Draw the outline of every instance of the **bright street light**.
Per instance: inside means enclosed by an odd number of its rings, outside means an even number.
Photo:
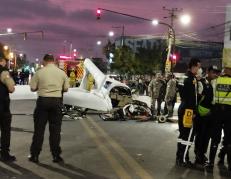
[[[10,47],[6,45],[2,48],[4,48],[4,50],[8,50],[9,48]]]
[[[110,37],[114,36],[114,32],[112,31],[110,31],[109,34]]]
[[[190,23],[191,19],[191,17],[190,16],[186,14],[187,15],[182,15],[180,18],[181,23],[184,25],[188,25]]]
[[[7,28],[7,33],[12,33],[12,28]]]
[[[114,54],[113,53],[109,53],[110,58],[114,58]]]
[[[22,59],[23,55],[21,52],[19,55]]]
[[[97,41],[97,45],[101,45],[103,43],[101,41]]]
[[[159,23],[159,21],[155,19],[153,20],[152,21],[153,26],[154,25],[158,25]]]

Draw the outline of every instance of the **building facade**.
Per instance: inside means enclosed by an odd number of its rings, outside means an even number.
[[[177,71],[181,71],[186,69],[186,65],[192,57],[198,57],[202,62],[202,66],[207,67],[211,65],[216,65],[221,68],[222,63],[222,59],[223,43],[221,42],[209,42],[199,41],[179,40],[177,39],[175,43],[175,52],[177,59],[177,63],[175,67],[176,72]],[[134,52],[138,52],[139,47],[140,48],[144,48],[151,49],[155,46],[163,45],[163,47],[167,43],[165,39],[160,37],[146,36],[145,37],[139,36],[125,36],[123,39],[123,43],[131,48]],[[117,39],[115,43],[117,47],[121,45],[121,38]]]

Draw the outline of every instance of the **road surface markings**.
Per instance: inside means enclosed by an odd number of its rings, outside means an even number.
[[[153,177],[146,171],[144,169],[140,164],[127,153],[125,149],[121,146],[106,133],[93,119],[88,116],[87,121],[89,121],[98,131],[98,132],[102,134],[102,135],[113,148],[126,162],[131,169],[135,171],[138,176],[142,179],[153,179]]]
[[[100,138],[89,126],[86,122],[85,118],[84,120],[80,120],[80,122],[83,126],[87,132],[88,134],[94,141],[98,147],[99,149],[108,161],[119,178],[124,179],[131,179],[131,177],[123,167],[115,158],[110,151],[103,143],[100,139]]]

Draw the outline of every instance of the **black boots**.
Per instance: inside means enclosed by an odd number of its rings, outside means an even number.
[[[224,165],[224,159],[227,152],[228,151],[224,148],[226,147],[222,147],[220,150],[220,151],[218,155],[219,161],[218,160],[218,165],[222,165],[220,166]]]
[[[28,158],[29,161],[36,163],[40,162],[39,161],[38,155],[29,155]]]
[[[182,167],[186,167],[191,168],[193,165],[189,159],[189,152],[187,151],[185,158],[185,162],[184,159],[184,153],[186,149],[186,146],[181,144],[182,143],[178,143],[177,146],[177,150],[176,157],[177,155],[176,160],[176,165]],[[188,149],[189,151],[189,148]]]
[[[10,155],[9,152],[4,152],[6,153],[2,152],[1,153],[1,161],[8,162],[12,162],[16,160],[16,157],[14,155]]]
[[[53,158],[53,162],[56,163],[64,162],[63,158],[59,155],[54,155]]]
[[[39,159],[38,155],[34,155],[32,154],[28,156],[28,160],[35,163],[39,163]],[[59,155],[53,155],[53,162],[56,163],[64,162],[63,158]]]

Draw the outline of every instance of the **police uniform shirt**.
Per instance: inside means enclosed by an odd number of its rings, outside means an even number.
[[[213,99],[213,103],[216,104],[226,104],[231,106],[231,76],[225,74],[221,76],[220,76],[216,79],[213,82],[213,92],[214,94]]]
[[[8,71],[2,71],[1,76],[0,78],[2,83],[8,87],[10,86],[14,86],[15,84],[14,80],[10,77],[10,75]]]
[[[63,89],[65,92],[69,87],[69,81],[67,76],[65,72],[60,69],[54,64],[47,64],[45,67],[37,71],[31,80],[31,81],[30,85],[31,89],[37,89],[38,96],[45,97],[62,97],[62,93]]]
[[[182,91],[181,102],[182,100],[181,105],[183,108],[196,110],[197,102],[197,86],[196,88],[197,82],[194,75],[193,76],[192,72],[188,71],[187,76],[184,81],[184,85]]]

